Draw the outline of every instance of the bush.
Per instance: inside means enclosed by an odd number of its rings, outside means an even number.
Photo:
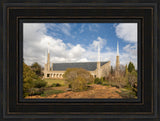
[[[36,62],[35,62],[31,65],[31,69],[37,74],[35,75],[42,76],[41,72],[42,74],[41,69],[40,63],[39,65],[37,62]]]
[[[37,89],[34,88],[40,88],[45,87],[47,83],[43,80],[41,80],[31,68],[24,63],[23,64],[23,95],[24,97],[34,94],[34,92],[39,93],[35,90],[41,91]]]
[[[29,88],[29,93],[30,91],[29,96],[36,95],[40,95],[44,92],[44,88],[31,88],[30,90]]]
[[[132,71],[132,72],[128,74],[128,80],[129,84],[134,92],[137,94],[137,80],[138,76],[137,78],[137,72],[136,71]]]
[[[36,80],[34,83],[34,87],[37,88],[45,87],[47,84],[47,82],[43,80]]]
[[[136,98],[137,98],[136,93],[130,89],[121,89],[121,92],[117,92],[124,98],[133,98],[131,99]]]
[[[44,97],[55,94],[63,93],[65,91],[59,90],[46,90],[46,92],[45,90],[43,94],[40,95]]]
[[[60,87],[62,85],[58,83],[54,83],[50,86],[53,87]]]
[[[117,77],[114,77],[110,76],[106,79],[108,80],[107,84],[112,86],[115,87],[119,88],[123,88],[128,86],[128,78],[126,77],[121,76]]]
[[[82,77],[80,76],[76,78],[71,84],[72,91],[82,91],[87,89],[87,83],[85,79]]]
[[[93,76],[90,74],[91,73],[86,70],[82,68],[68,68],[64,74],[64,77],[67,82],[72,83],[78,76],[79,78],[79,76],[84,78],[87,83],[93,83],[94,81],[94,80]]]
[[[71,87],[73,91],[81,91],[86,89],[87,88],[87,84],[90,83],[90,84],[94,82],[94,80],[91,74],[86,70],[82,68],[68,68],[65,73],[64,76],[66,82],[68,82],[68,85],[70,89]]]
[[[128,74],[128,79],[129,83],[131,86],[132,88],[137,82],[137,72],[136,71],[132,71],[132,72]]]
[[[104,79],[102,78],[98,79],[100,78],[95,78],[94,83],[97,84],[103,84]]]

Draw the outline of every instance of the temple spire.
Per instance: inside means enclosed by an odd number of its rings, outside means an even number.
[[[117,76],[119,73],[120,64],[119,57],[119,48],[118,39],[117,41],[117,51],[116,62],[116,66]]]
[[[117,39],[117,56],[119,56],[119,44]]]
[[[98,44],[98,54],[97,67],[97,77],[100,78],[101,77],[101,73],[100,60],[100,41]]]
[[[49,52],[49,45],[50,43],[48,41],[48,54]]]
[[[98,62],[100,62],[100,41],[98,44]]]
[[[50,71],[50,59],[49,46],[49,41],[48,44],[48,52],[47,56],[48,54],[47,59],[47,64],[48,68],[47,66],[48,71]]]

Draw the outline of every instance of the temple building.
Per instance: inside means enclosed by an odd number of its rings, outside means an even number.
[[[98,78],[104,77],[108,75],[110,73],[111,67],[111,62],[109,61],[100,61],[100,46],[98,46],[98,58],[97,62],[82,62],[66,63],[54,63],[50,64],[50,56],[49,49],[48,47],[47,62],[45,65],[43,73],[44,71],[44,78],[63,79],[61,78],[63,78],[63,74],[64,74],[67,68],[81,68],[85,69],[90,72],[93,77]],[[119,57],[119,46],[117,41],[117,48],[116,65],[116,69],[115,69],[117,76],[119,73],[120,66]]]

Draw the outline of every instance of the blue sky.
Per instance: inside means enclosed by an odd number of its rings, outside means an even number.
[[[47,50],[49,47],[51,57],[51,63],[64,62],[80,62],[97,61],[97,44],[101,43],[100,44],[101,48],[101,61],[111,61],[112,66],[115,66],[116,52],[117,45],[117,41],[119,42],[120,64],[124,65],[129,63],[131,60],[137,67],[137,23],[24,23],[23,39],[24,41],[24,58],[25,62],[29,65],[36,61],[40,63],[43,66],[46,61]],[[49,46],[48,45],[49,42]]]
[[[104,46],[101,50],[103,52],[107,51],[106,47],[111,47],[109,48],[113,50],[111,51],[116,51],[117,44],[117,40],[119,41],[120,51],[120,52],[124,50],[121,48],[127,44],[127,42],[125,42],[121,39],[116,36],[114,25],[117,25],[113,23],[107,23],[109,24],[103,23],[73,23],[68,25],[70,25],[70,29],[68,31],[71,33],[69,34],[62,31],[57,27],[56,28],[52,27],[49,26],[59,26],[63,24],[59,23],[56,24],[46,24],[46,26],[50,29],[47,29],[47,35],[52,36],[52,37],[62,39],[64,43],[72,43],[74,45],[79,44],[83,46],[84,47],[86,47],[91,44],[95,39],[96,41],[98,37],[100,37],[107,40],[105,41],[107,41]]]

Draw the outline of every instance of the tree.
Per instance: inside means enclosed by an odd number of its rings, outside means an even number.
[[[73,92],[74,91],[82,91],[87,89],[87,85],[86,81],[83,77],[79,76],[72,82],[71,87]]]
[[[78,91],[79,89],[79,91],[83,89],[85,89],[87,83],[93,83],[94,81],[94,80],[91,74],[86,70],[82,68],[68,68],[64,74],[64,76],[65,80],[69,83],[69,87],[72,88],[73,92],[74,90]],[[85,87],[82,87],[82,83],[83,85]],[[74,85],[77,84],[77,86]],[[77,87],[78,86],[80,87]]]
[[[31,65],[31,69],[39,76],[41,76],[41,68],[40,64],[39,64],[36,62],[35,62]]]
[[[29,95],[33,94],[33,89],[38,88],[45,87],[47,83],[45,81],[40,79],[36,74],[29,66],[24,63],[23,64],[23,95],[24,97]]]
[[[94,80],[91,74],[89,74],[91,73],[86,70],[82,68],[68,68],[64,74],[64,77],[66,81],[71,82],[75,80],[78,76],[83,77],[86,81],[88,83],[93,83]]]
[[[114,72],[113,67],[112,65],[111,67],[111,74],[113,75]]]
[[[135,71],[135,67],[133,63],[131,62],[129,62],[128,69],[129,72]]]
[[[127,65],[126,63],[125,70],[125,76],[129,75],[128,74],[128,70]]]

